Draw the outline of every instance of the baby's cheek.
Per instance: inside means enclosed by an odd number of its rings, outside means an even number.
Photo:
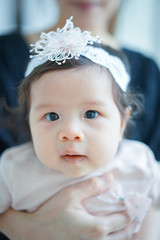
[[[33,143],[35,152],[39,159],[43,159],[45,155],[46,155],[48,150],[47,143],[45,140],[46,139],[41,138],[41,136],[37,137],[36,136],[33,140]]]
[[[101,158],[99,158],[102,164],[105,165],[109,163],[114,157],[117,151],[118,145],[111,142],[110,143],[104,142],[105,143],[101,144],[101,146],[99,150],[99,157]]]

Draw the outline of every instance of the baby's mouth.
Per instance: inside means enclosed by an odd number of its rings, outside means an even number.
[[[71,155],[69,154],[65,154],[67,155],[63,155],[62,154],[61,159],[67,163],[74,165],[79,164],[84,161],[85,161],[87,157],[85,156],[87,155],[76,155],[78,154],[74,155],[76,154]]]

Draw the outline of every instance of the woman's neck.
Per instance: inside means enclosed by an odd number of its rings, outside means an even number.
[[[120,48],[119,45],[115,39],[114,36],[109,33],[109,31],[107,31],[107,26],[101,23],[98,24],[97,22],[93,24],[89,24],[84,21],[82,24],[82,22],[80,23],[79,24],[75,22],[75,27],[77,26],[81,28],[82,31],[88,30],[89,31],[94,35],[98,35],[102,40],[102,43],[109,45],[114,48]],[[24,37],[26,41],[28,44],[35,43],[38,39],[39,41],[40,33],[34,33],[36,34],[25,35]],[[61,19],[59,21],[54,27],[47,30],[44,31],[46,32],[53,31],[57,31],[56,30],[58,27],[61,28],[64,26],[65,22],[65,20]]]

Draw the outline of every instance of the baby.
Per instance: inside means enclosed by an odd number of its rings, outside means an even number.
[[[98,37],[93,37],[90,32],[83,32],[78,28],[74,28],[71,17],[64,27],[56,32],[42,33],[40,40],[33,45],[35,53],[27,68],[25,77],[19,88],[19,110],[25,113],[28,120],[31,137],[31,141],[22,145],[6,150],[1,157],[0,166],[0,213],[4,212],[10,207],[17,210],[34,211],[44,202],[63,188],[90,178],[108,173],[106,180],[108,190],[104,193],[86,200],[84,204],[89,212],[93,212],[100,217],[114,212],[126,211],[132,221],[137,221],[135,233],[139,231],[142,222],[151,204],[160,205],[160,169],[150,149],[145,145],[137,141],[125,140],[123,136],[127,123],[138,102],[128,90],[129,76],[125,57],[118,51],[99,45],[91,45],[99,42]]]

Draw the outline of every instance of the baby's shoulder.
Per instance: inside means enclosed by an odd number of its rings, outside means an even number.
[[[26,159],[30,158],[30,156],[34,155],[34,151],[33,146],[31,142],[29,142],[16,146],[12,147],[7,149],[2,153],[0,161],[1,165],[13,164],[22,162]]]
[[[152,153],[153,155],[151,148],[150,150],[149,146],[142,142],[135,140],[123,139],[120,144],[119,149],[119,151],[134,153],[135,155],[139,154],[148,153]]]
[[[123,139],[120,144],[117,154],[118,158],[120,158],[124,163],[134,165],[148,165],[151,163],[149,162],[155,161],[155,158],[153,153],[151,149],[145,144],[141,142],[140,141]]]

